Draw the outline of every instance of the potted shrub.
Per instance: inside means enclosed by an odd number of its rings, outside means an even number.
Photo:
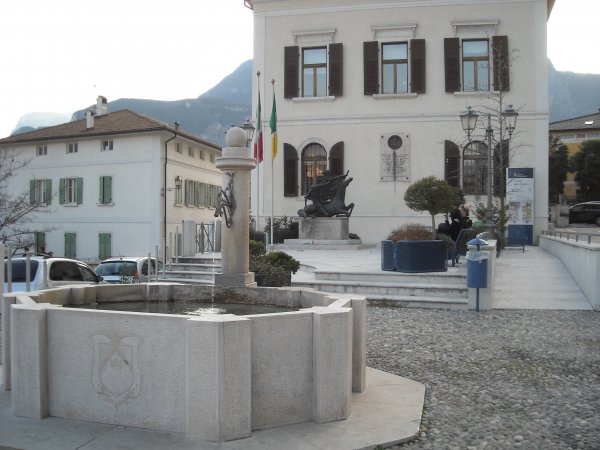
[[[382,270],[394,270],[404,272],[420,272],[443,271],[447,270],[447,261],[448,249],[453,243],[448,239],[436,237],[435,215],[450,211],[464,199],[461,192],[449,185],[446,181],[430,176],[417,181],[408,187],[404,197],[407,206],[418,212],[427,211],[431,216],[431,230],[427,230],[424,226],[417,224],[407,224],[392,230],[387,241],[382,241],[381,247],[382,255]]]
[[[387,244],[382,243],[382,269],[408,273],[446,271],[447,269],[447,257],[448,241],[443,239],[436,239],[435,232],[428,231],[423,225],[417,224],[406,224],[392,230],[388,237]],[[392,242],[393,254],[393,269],[385,268],[390,266],[389,261],[387,258],[390,246]],[[384,257],[384,246],[386,249],[386,254]]]

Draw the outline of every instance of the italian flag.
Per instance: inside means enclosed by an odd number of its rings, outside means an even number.
[[[262,131],[261,114],[261,110],[260,91],[258,94],[257,117],[257,127],[256,125],[257,134],[254,145],[254,159],[259,163],[263,161],[263,138]]]
[[[271,114],[269,126],[270,126],[272,137],[272,160],[274,160],[276,156],[278,148],[277,124],[276,102],[275,98],[275,94],[273,92],[273,101]]]

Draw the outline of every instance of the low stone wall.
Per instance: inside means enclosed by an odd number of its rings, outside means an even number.
[[[596,244],[588,244],[546,235],[539,235],[539,246],[550,253],[559,258],[568,271],[591,304],[595,310],[600,310],[600,245]]]
[[[163,283],[145,285],[108,285],[68,287],[26,294],[10,294],[3,298],[4,387],[11,390],[14,415],[36,418],[52,416],[183,433],[190,437],[210,441],[221,441],[248,437],[253,430],[309,421],[320,423],[347,418],[350,413],[351,392],[365,389],[366,351],[366,302],[364,298],[341,298],[320,292],[293,288],[216,288]],[[65,308],[60,305],[129,300],[195,300],[209,294],[220,302],[225,298],[250,302],[305,307],[299,311],[247,316],[221,315],[199,317]]]

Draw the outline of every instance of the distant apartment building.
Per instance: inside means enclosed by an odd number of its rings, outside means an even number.
[[[577,153],[581,144],[587,140],[600,140],[600,109],[595,113],[578,117],[563,120],[551,123],[549,129],[551,135],[559,138],[563,144],[567,146],[570,157]],[[567,200],[571,201],[575,201],[577,197],[577,184],[575,180],[575,173],[567,173],[567,179],[564,183],[564,188],[563,193]]]
[[[499,148],[508,152],[508,167],[527,169],[534,177],[531,217],[534,237],[547,228],[548,204],[548,91],[546,46],[547,22],[553,2],[546,0],[344,0],[301,1],[255,0],[246,2],[254,11],[254,73],[260,72],[253,90],[254,111],[261,91],[263,135],[268,138],[272,93],[276,96],[278,149],[271,167],[269,138],[265,140],[265,160],[253,177],[253,214],[260,216],[296,216],[311,185],[325,169],[336,175],[348,172],[353,179],[346,192],[347,201],[356,204],[350,220],[350,231],[371,243],[385,239],[391,229],[405,222],[429,224],[428,215],[410,210],[402,199],[409,184],[432,174],[463,190],[470,204],[486,200],[488,173],[494,173],[494,179],[507,176],[487,166],[486,112],[514,106],[519,115],[516,130],[509,143],[499,144],[499,123],[494,123],[494,160]],[[469,106],[480,112],[479,126],[469,143],[458,116]]]
[[[26,164],[6,180],[7,193],[11,196],[29,192],[29,202],[41,205],[42,212],[32,215],[23,228],[30,230],[37,249],[44,247],[55,255],[87,260],[101,260],[115,255],[144,256],[158,248],[161,258],[167,246],[173,255],[183,219],[212,224],[222,173],[215,167],[214,160],[221,155],[220,147],[182,130],[176,125],[172,126],[129,110],[108,112],[106,98],[100,97],[94,111],[88,111],[86,119],[62,124],[0,139],[0,149]]]

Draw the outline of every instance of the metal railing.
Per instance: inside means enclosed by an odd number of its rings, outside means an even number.
[[[196,224],[196,249],[197,253],[214,252],[215,250],[215,222],[211,223],[204,223]]]
[[[600,238],[599,234],[589,233],[572,232],[558,231],[543,231],[542,235],[560,238],[561,239],[572,240],[572,239],[576,242],[581,242],[589,244],[593,243],[592,242],[592,238]],[[580,239],[581,236],[584,239]]]

